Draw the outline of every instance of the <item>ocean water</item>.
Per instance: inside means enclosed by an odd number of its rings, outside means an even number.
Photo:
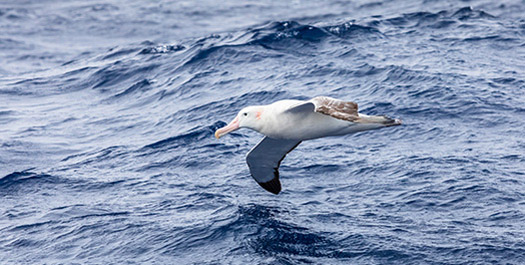
[[[56,1],[0,1],[0,264],[525,264],[525,2],[521,0],[485,1],[335,1],[168,1],[160,0]],[[270,103],[282,99],[305,99],[322,95],[358,102],[362,114],[386,114],[404,120],[404,125],[345,136],[305,141],[285,158],[281,166],[282,193],[276,196],[261,189],[251,177],[243,157],[262,137],[255,132],[243,129],[217,140],[213,131],[229,122],[242,106]]]

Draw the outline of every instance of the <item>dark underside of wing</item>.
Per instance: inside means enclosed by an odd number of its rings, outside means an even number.
[[[264,137],[247,155],[246,160],[250,169],[251,176],[256,180],[258,184],[266,190],[274,194],[278,194],[281,190],[281,184],[279,178],[279,167],[281,162],[287,154],[300,144],[300,141],[294,140],[280,140]]]
[[[279,178],[279,173],[278,168],[275,168],[274,171],[274,178],[271,180],[267,182],[258,182],[259,185],[266,190],[274,194],[279,194],[282,189],[282,187]]]

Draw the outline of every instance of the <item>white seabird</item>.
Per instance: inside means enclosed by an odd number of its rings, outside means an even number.
[[[386,116],[371,116],[358,113],[358,105],[353,102],[339,100],[328,97],[320,96],[307,101],[295,100],[283,100],[267,105],[246,107],[241,110],[232,122],[216,131],[214,136],[218,139],[225,134],[241,128],[250,128],[266,136],[247,154],[246,160],[253,178],[266,190],[277,195],[281,190],[278,168],[285,156],[303,141],[330,136],[344,135],[369,130],[392,126],[400,125],[402,120],[392,119]]]

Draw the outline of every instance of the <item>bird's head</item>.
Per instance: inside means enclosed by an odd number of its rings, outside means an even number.
[[[226,126],[219,129],[215,132],[215,136],[218,140],[222,136],[228,133],[236,130],[240,128],[249,128],[254,130],[259,131],[262,125],[261,121],[261,116],[263,112],[263,108],[260,106],[251,106],[242,109],[233,120]]]

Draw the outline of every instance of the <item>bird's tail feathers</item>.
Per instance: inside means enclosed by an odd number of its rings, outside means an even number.
[[[392,126],[401,125],[402,121],[399,119],[394,119],[387,116],[382,115],[378,116],[371,115],[359,114],[359,118],[354,122],[361,123],[370,123],[381,124],[388,127],[388,126]]]

